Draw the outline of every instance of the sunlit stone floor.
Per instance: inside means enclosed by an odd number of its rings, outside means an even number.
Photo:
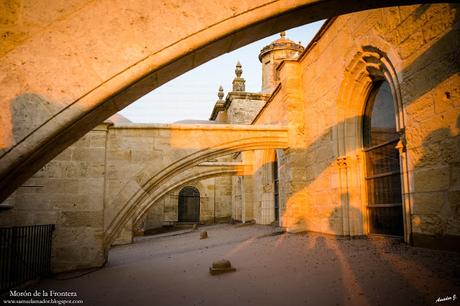
[[[104,268],[77,278],[67,280],[47,279],[27,289],[67,291],[75,291],[86,305],[285,305],[433,305],[437,299],[460,294],[460,254],[411,247],[394,240],[377,238],[349,240],[318,234],[292,234],[270,235],[276,228],[256,225],[240,227],[233,225],[216,225],[201,228],[197,231],[185,231],[140,238],[132,245],[116,247],[111,250],[108,264]],[[214,276],[209,275],[209,268],[212,262],[224,258],[230,260],[237,272]],[[200,230],[207,230],[209,239],[199,240]],[[445,304],[454,305],[457,301]]]

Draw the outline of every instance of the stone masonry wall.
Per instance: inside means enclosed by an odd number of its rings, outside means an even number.
[[[231,142],[251,134],[247,126],[235,128],[221,125],[215,129],[206,126],[195,128],[180,126],[174,127],[163,125],[117,127],[103,124],[86,135],[63,152],[32,177],[6,201],[7,207],[3,204],[0,213],[0,226],[16,226],[40,224],[55,224],[56,228],[53,235],[52,268],[54,272],[58,272],[102,266],[107,259],[108,251],[111,245],[132,242],[133,223],[138,215],[128,215],[125,208],[138,209],[132,202],[138,195],[145,196],[143,205],[148,205],[149,196],[144,188],[148,188],[148,182],[161,170],[200,148],[212,147],[212,143]],[[230,202],[231,198],[230,177],[214,178],[214,185],[220,186],[215,190],[203,190],[204,199],[202,209],[202,216],[204,221],[228,219],[231,214]],[[266,132],[256,128],[257,137],[262,138],[266,135],[280,133],[286,135],[285,131],[270,130]],[[205,166],[189,173],[196,176],[209,168]],[[165,221],[172,220],[172,214],[166,208]],[[180,177],[180,173],[174,173],[172,177],[179,176],[179,180],[187,180],[188,176]],[[227,169],[216,166],[213,171],[219,172]],[[119,228],[114,225],[118,219]],[[215,196],[216,200],[208,201]]]
[[[280,184],[292,189],[296,177],[300,178],[297,182],[305,181],[304,185],[294,188],[294,194],[288,192],[287,206],[290,200],[294,201],[289,223],[303,223],[305,229],[330,233],[359,235],[367,232],[365,217],[366,196],[363,191],[347,189],[343,174],[364,184],[359,170],[363,165],[359,158],[361,149],[355,145],[361,136],[353,132],[360,129],[354,122],[358,122],[362,112],[349,109],[345,118],[338,112],[341,103],[351,102],[339,100],[342,86],[355,86],[344,76],[353,74],[348,68],[354,57],[365,48],[376,48],[387,54],[387,59],[396,70],[400,96],[407,146],[407,171],[402,178],[408,182],[408,196],[410,208],[409,229],[416,243],[423,244],[422,237],[458,237],[460,233],[460,209],[458,175],[460,156],[459,123],[460,119],[459,38],[459,6],[451,4],[427,4],[420,6],[408,6],[366,11],[338,17],[299,61],[305,130],[295,134],[299,138],[304,133],[304,145],[297,148],[298,158],[294,158],[290,175]],[[257,124],[272,123],[274,114],[279,114],[279,120],[293,112],[288,106],[283,114],[279,112],[279,105],[289,103],[282,92],[286,84],[283,78],[285,67],[280,67],[282,89],[259,117]],[[347,152],[343,163],[337,148],[340,141],[347,143]],[[353,97],[355,105],[361,103],[361,111],[366,100],[366,91]],[[343,140],[341,130],[345,130],[351,138]],[[346,213],[356,217],[347,220]],[[338,172],[344,164],[346,171]]]
[[[232,124],[251,124],[253,119],[260,110],[265,104],[264,96],[259,94],[241,93],[230,93],[232,98],[231,103],[226,111],[226,122]]]
[[[12,198],[13,209],[0,212],[0,226],[18,226],[42,224],[55,224],[56,228],[53,234],[52,255],[52,268],[53,272],[100,266],[106,261],[103,245],[103,234],[104,186],[107,125],[100,125],[64,151],[44,167],[15,192]]]

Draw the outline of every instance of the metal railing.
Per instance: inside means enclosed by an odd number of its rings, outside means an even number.
[[[34,225],[32,226],[22,226],[16,227],[0,228],[0,293],[23,283],[29,280],[49,275],[51,271],[51,253],[52,233],[54,229],[54,225]]]

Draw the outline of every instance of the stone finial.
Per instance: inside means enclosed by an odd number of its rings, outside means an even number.
[[[222,85],[221,86],[220,84],[218,93],[217,95],[219,99],[219,101],[223,99],[224,95],[224,93]]]
[[[225,102],[223,99],[224,95],[224,91],[222,85],[220,85],[219,88],[218,95],[217,93],[218,99],[215,104],[215,109],[218,111],[224,110],[224,106]]]
[[[238,61],[236,65],[235,71],[235,75],[236,73],[237,78],[240,78],[242,74],[242,72],[243,72],[241,63]]]
[[[285,30],[284,32],[283,30],[280,34],[280,36],[283,40],[285,38],[286,34]]]
[[[216,120],[218,113],[225,110],[225,102],[223,99],[224,95],[224,91],[222,86],[219,86],[218,95],[217,93],[218,98],[213,109],[212,113],[210,117],[210,120]]]
[[[232,83],[233,85],[233,92],[244,92],[245,90],[245,80],[241,76],[243,72],[241,63],[238,61],[236,65],[235,72],[236,76],[233,81]]]
[[[224,108],[225,101],[223,100],[224,96],[224,90],[221,84],[219,87],[219,88],[217,96],[218,96],[218,100],[216,101],[215,108],[219,111],[223,110]]]

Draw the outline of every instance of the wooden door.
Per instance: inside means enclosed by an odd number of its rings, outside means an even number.
[[[179,192],[178,211],[178,222],[199,222],[200,218],[200,193],[196,188],[192,187],[185,187]]]

